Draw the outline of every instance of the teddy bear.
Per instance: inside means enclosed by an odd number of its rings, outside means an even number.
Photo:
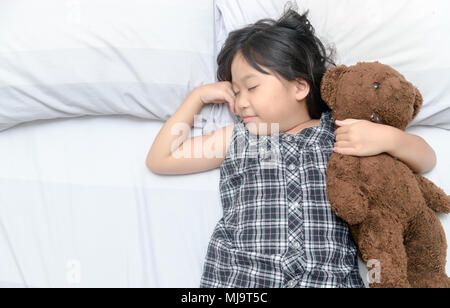
[[[366,157],[346,156],[333,152],[327,166],[327,196],[336,215],[348,223],[353,238],[358,247],[358,254],[365,263],[378,265],[378,278],[368,282],[371,288],[450,288],[450,280],[445,272],[447,245],[445,233],[436,213],[450,213],[450,197],[442,190],[423,176],[416,174],[404,163],[388,154]],[[322,97],[332,111],[334,120],[344,120],[350,118],[367,120],[395,127],[403,131],[417,115],[423,103],[422,95],[416,87],[406,80],[404,76],[390,66],[377,62],[361,62],[356,65],[348,67],[344,65],[331,68],[325,73],[321,85]]]

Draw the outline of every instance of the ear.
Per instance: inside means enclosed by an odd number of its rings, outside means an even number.
[[[413,119],[417,116],[423,104],[423,98],[418,88],[415,88],[415,95],[416,93],[414,107]]]
[[[308,96],[310,91],[310,87],[309,83],[304,80],[300,78],[298,78],[296,79],[296,83],[295,85],[297,90],[296,93],[296,98],[298,101],[302,101],[303,100]]]
[[[336,94],[338,81],[342,78],[342,75],[347,71],[347,66],[343,65],[328,69],[324,76],[322,80],[321,87],[321,91],[322,99],[328,104],[329,108],[333,110],[336,102]]]

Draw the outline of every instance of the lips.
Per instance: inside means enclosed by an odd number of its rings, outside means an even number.
[[[256,118],[257,117],[245,117],[243,118],[244,122],[250,122]]]

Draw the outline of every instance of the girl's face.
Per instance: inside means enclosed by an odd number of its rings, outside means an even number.
[[[290,82],[281,77],[279,79],[273,75],[271,71],[265,67],[261,66],[265,71],[271,72],[271,75],[266,75],[253,68],[245,59],[239,51],[233,60],[231,69],[233,90],[236,95],[236,110],[238,114],[244,121],[248,129],[252,134],[259,135],[271,135],[275,133],[290,133],[296,129],[299,125],[311,120],[306,107],[306,98],[309,93],[309,87],[308,83],[300,79]]]

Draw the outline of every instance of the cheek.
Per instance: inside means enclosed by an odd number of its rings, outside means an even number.
[[[272,91],[260,92],[259,109],[261,114],[265,114],[268,118],[274,118],[278,119],[280,116],[283,117],[289,114],[288,110],[286,103],[286,97],[282,91],[282,89],[275,89]]]

